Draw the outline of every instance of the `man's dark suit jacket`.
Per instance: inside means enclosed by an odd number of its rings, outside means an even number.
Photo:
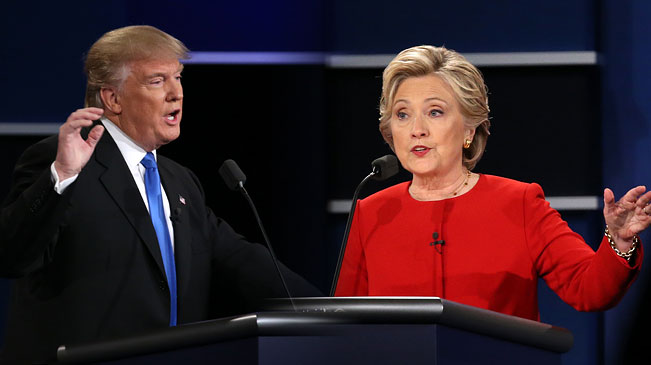
[[[167,326],[169,322],[169,293],[157,239],[149,214],[123,158],[111,136],[105,131],[90,159],[73,184],[60,196],[54,191],[49,167],[56,157],[57,136],[52,136],[30,147],[16,165],[12,189],[0,212],[0,272],[6,277],[16,277],[9,313],[9,321],[3,354],[4,358],[22,362],[51,361],[58,345],[78,343],[122,336]],[[174,228],[178,289],[178,324],[252,311],[262,298],[286,296],[267,249],[260,245],[248,243],[206,207],[202,188],[193,172],[159,154],[158,161],[161,180],[169,200]],[[319,295],[317,291],[297,275],[283,267],[290,288],[302,295]]]

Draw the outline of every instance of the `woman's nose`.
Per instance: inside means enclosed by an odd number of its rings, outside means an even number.
[[[411,132],[413,137],[418,138],[426,137],[428,135],[429,131],[423,117],[421,116],[417,116],[413,121],[412,127],[412,131]]]

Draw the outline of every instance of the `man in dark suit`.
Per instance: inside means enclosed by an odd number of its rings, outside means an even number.
[[[12,189],[0,211],[0,270],[4,276],[16,278],[2,360],[17,362],[51,362],[58,346],[130,335],[138,332],[253,310],[263,298],[286,296],[267,250],[262,245],[248,243],[205,206],[202,187],[192,172],[171,160],[155,154],[157,148],[179,137],[183,98],[180,59],[187,58],[187,49],[180,41],[153,27],[133,26],[108,32],[90,48],[86,62],[88,81],[85,108],[72,113],[57,134],[29,148],[16,165]],[[283,267],[289,287],[304,295],[318,295],[317,291],[297,275]]]

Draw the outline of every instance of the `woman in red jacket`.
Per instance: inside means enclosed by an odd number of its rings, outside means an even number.
[[[611,189],[604,190],[605,235],[597,252],[593,251],[578,234],[574,233],[545,199],[541,186],[471,172],[484,150],[489,132],[487,91],[481,73],[461,55],[451,50],[428,45],[403,50],[384,70],[382,95],[380,103],[380,131],[406,170],[413,174],[412,181],[395,185],[358,202],[336,290],[336,296],[433,296],[538,321],[537,281],[540,276],[566,302],[581,311],[604,310],[616,304],[637,276],[642,262],[642,248],[637,235],[651,224],[650,194],[642,185],[632,189],[617,202]]]

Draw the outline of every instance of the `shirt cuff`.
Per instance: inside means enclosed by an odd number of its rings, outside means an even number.
[[[59,181],[59,177],[54,166],[54,162],[53,161],[50,168],[51,172],[52,180],[54,184],[54,189],[56,193],[60,195],[77,179],[78,175],[78,174],[75,175],[63,181]]]

